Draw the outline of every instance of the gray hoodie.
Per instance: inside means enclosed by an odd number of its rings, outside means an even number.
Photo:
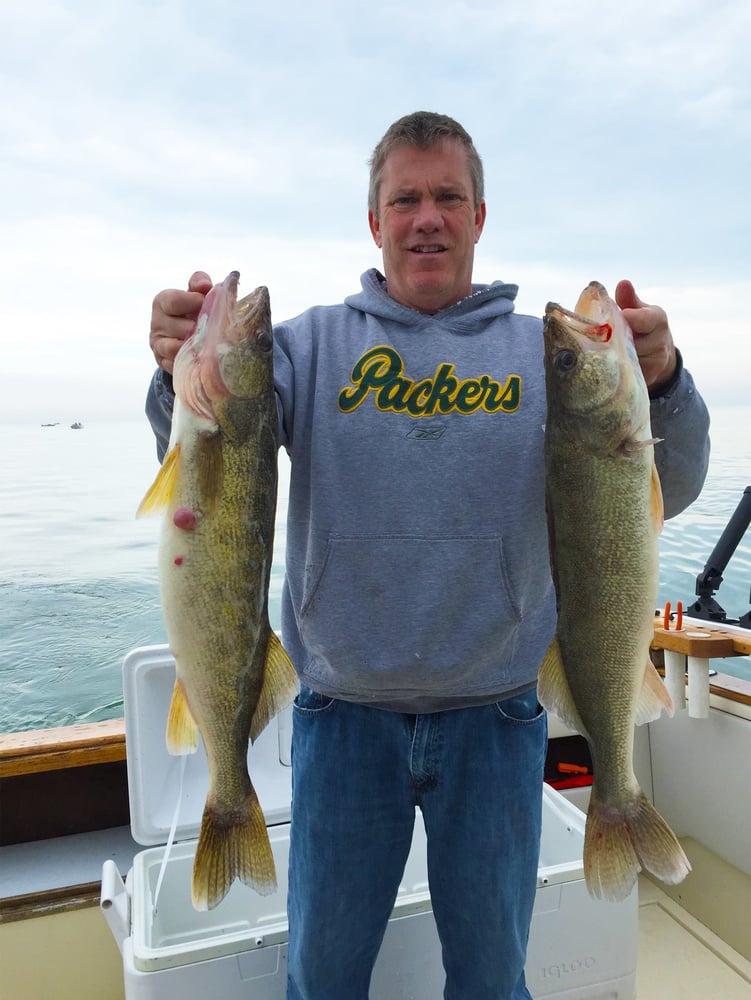
[[[362,291],[336,306],[316,307],[275,328],[275,375],[280,417],[280,439],[292,462],[287,529],[286,575],[282,608],[282,638],[304,684],[326,695],[405,712],[426,712],[493,702],[530,688],[555,628],[555,597],[549,570],[544,494],[545,393],[541,320],[513,313],[516,285],[475,286],[471,296],[433,316],[420,313],[389,298],[382,275],[372,269],[362,276]],[[708,459],[707,413],[690,376],[681,366],[670,386],[652,405],[653,432],[665,441],[655,447],[668,516],[677,513],[699,494]],[[172,404],[170,380],[161,373],[153,381],[146,409],[164,449]]]

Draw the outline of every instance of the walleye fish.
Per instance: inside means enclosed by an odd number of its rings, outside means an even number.
[[[658,583],[658,538],[663,522],[662,494],[654,460],[648,395],[629,326],[603,286],[594,281],[583,291],[573,313],[551,302],[546,308],[544,324],[547,415],[545,432],[546,486],[552,570],[558,598],[558,631],[540,667],[539,701],[587,739],[592,753],[594,776],[584,842],[584,876],[591,896],[619,901],[629,894],[642,868],[669,884],[681,882],[691,867],[672,830],[642,793],[633,770],[634,725],[657,719],[663,709],[673,715],[672,700],[649,658]]]
[[[298,683],[292,664],[269,624],[267,600],[271,566],[277,483],[277,415],[273,385],[272,336],[268,290],[262,286],[237,302],[238,272],[233,272],[207,294],[194,334],[181,347],[174,365],[175,406],[170,443],[162,468],[139,508],[139,514],[166,508],[159,550],[160,588],[167,635],[176,663],[176,677],[167,726],[168,752],[179,755],[195,751],[201,733],[208,761],[209,786],[194,862],[191,897],[196,910],[210,909],[220,902],[236,877],[264,895],[276,889],[276,873],[263,813],[247,768],[248,740],[255,740],[271,718],[294,697]]]

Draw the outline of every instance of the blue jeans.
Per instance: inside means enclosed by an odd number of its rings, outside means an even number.
[[[445,1000],[531,1000],[524,979],[524,962],[535,894],[541,828],[543,768],[547,742],[546,718],[533,691],[497,704],[423,715],[401,714],[333,700],[303,688],[295,703],[293,731],[293,794],[289,882],[288,1000],[367,1000],[371,973],[393,906],[411,844],[416,805],[420,806],[427,831],[429,884],[446,973]]]

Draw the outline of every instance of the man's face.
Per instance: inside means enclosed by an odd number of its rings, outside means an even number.
[[[426,313],[434,313],[471,294],[474,247],[482,231],[485,219],[485,202],[475,209],[473,188],[465,150],[455,140],[445,140],[425,150],[406,145],[398,147],[387,156],[384,164],[379,194],[378,217],[369,211],[369,223],[376,245],[381,248],[389,295],[402,304]]]

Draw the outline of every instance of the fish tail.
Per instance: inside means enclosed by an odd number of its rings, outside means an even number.
[[[640,790],[636,798],[622,807],[608,806],[599,800],[593,787],[586,825],[584,848],[584,875],[588,890],[593,897],[617,901],[624,899],[631,891],[640,872],[643,868],[667,884],[680,883],[691,870],[688,860],[676,836],[662,817]]]
[[[252,789],[240,808],[228,814],[221,813],[206,803],[193,867],[192,894],[193,905],[198,910],[212,909],[224,898],[236,877],[262,895],[272,894],[277,888],[275,865],[264,817],[256,792]]]

